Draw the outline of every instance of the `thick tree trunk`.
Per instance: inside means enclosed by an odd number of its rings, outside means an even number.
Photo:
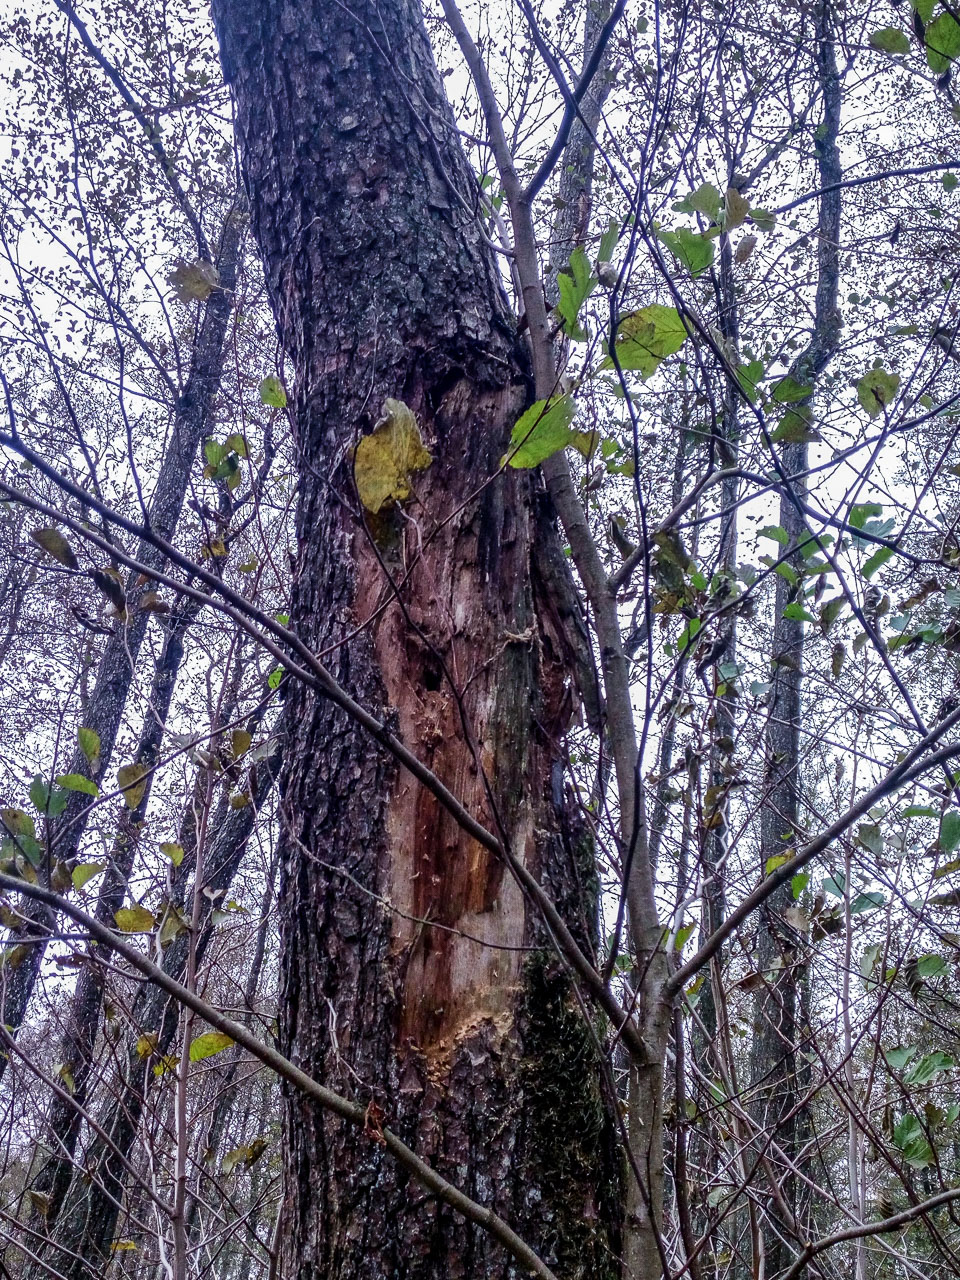
[[[236,95],[245,176],[278,327],[296,374],[295,415],[301,459],[300,562],[293,617],[300,634],[355,697],[392,720],[403,738],[449,788],[490,824],[549,889],[586,947],[595,941],[596,889],[591,852],[567,813],[562,780],[567,654],[559,610],[541,587],[562,562],[553,524],[531,476],[497,470],[512,425],[529,399],[525,363],[474,213],[475,197],[416,4],[405,0],[340,7],[309,0],[260,4],[221,0],[214,5],[226,75]],[[597,1080],[594,1041],[535,915],[504,865],[462,832],[447,813],[339,710],[301,687],[293,690],[283,809],[281,1042],[304,1070],[371,1105],[371,1133],[350,1132],[296,1095],[286,1096],[286,1190],[281,1247],[285,1280],[514,1275],[514,1266],[483,1233],[418,1192],[374,1140],[379,1114],[448,1177],[507,1217],[564,1277],[610,1275],[617,1246],[617,1163]],[[434,457],[409,503],[361,521],[351,475],[351,448],[375,423],[387,396],[411,406]]]

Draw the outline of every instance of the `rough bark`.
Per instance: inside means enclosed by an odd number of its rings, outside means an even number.
[[[48,1230],[54,1224],[72,1175],[72,1163],[82,1124],[81,1108],[86,1106],[104,995],[104,979],[97,960],[104,950],[92,941],[69,1004],[57,1060],[70,1070],[73,1082],[69,1099],[54,1094],[44,1125],[51,1155],[33,1181],[32,1190],[49,1197],[43,1217]],[[151,795],[154,776],[152,769],[158,759],[175,683],[183,657],[185,634],[201,610],[198,601],[185,601],[171,617],[156,669],[136,758],[148,769],[143,794],[134,810],[123,809],[115,838],[97,899],[94,918],[113,928],[115,914],[122,906]]]
[[[157,1080],[153,1067],[171,1052],[180,1020],[180,1008],[158,988],[145,984],[138,991],[132,1010],[133,1029],[124,1076],[116,1083],[105,1114],[97,1118],[106,1138],[94,1134],[84,1152],[83,1166],[74,1165],[72,1178],[43,1259],[67,1280],[89,1280],[101,1276],[111,1257],[110,1249],[121,1209],[128,1176],[121,1155],[129,1158],[135,1147],[139,1123]],[[216,832],[204,860],[201,912],[196,943],[196,961],[199,966],[213,935],[212,905],[226,893],[242,861],[259,806],[272,788],[280,768],[281,754],[279,749],[268,759],[259,764],[251,784],[252,803],[240,809],[223,809],[210,829]],[[163,958],[163,971],[181,981],[187,966],[189,936],[183,931],[167,946]],[[157,1036],[155,1051],[144,1058],[135,1047],[139,1035],[149,1032]],[[46,1274],[41,1263],[37,1278]]]
[[[802,1030],[798,1013],[799,994],[803,980],[803,938],[785,921],[784,912],[794,903],[789,883],[769,897],[760,914],[756,952],[758,969],[767,979],[755,1003],[750,1066],[754,1116],[761,1129],[760,1142],[765,1146],[772,1140],[790,1162],[797,1154],[803,1121],[798,1111],[798,1044]],[[797,596],[797,588],[778,575],[772,653],[772,689],[765,735],[765,786],[761,825],[761,865],[797,846],[801,809],[803,622],[783,616],[786,608]],[[837,349],[840,328],[837,303],[842,175],[838,144],[840,124],[840,76],[837,66],[829,0],[822,0],[815,13],[816,65],[823,105],[823,120],[817,132],[818,185],[827,189],[820,199],[817,289],[813,331],[808,345],[790,371],[796,382],[812,388]],[[805,557],[798,548],[807,533],[801,505],[807,496],[807,443],[785,445],[780,462],[788,481],[781,500],[780,523],[789,536],[790,562],[801,583]],[[791,1241],[796,1237],[797,1180],[788,1168],[782,1171],[781,1203],[771,1202],[763,1233],[763,1275],[774,1276],[792,1260]],[[798,407],[812,414],[812,397]]]
[[[221,384],[227,328],[232,307],[241,229],[240,217],[235,212],[226,221],[219,260],[221,287],[208,299],[193,352],[189,374],[173,416],[171,431],[149,507],[149,524],[153,532],[168,541],[175,531],[200,441],[203,437]],[[100,660],[94,690],[85,711],[84,726],[99,734],[100,750],[95,778],[106,776],[138,658],[151,614],[137,606],[150,583],[135,584],[132,574],[126,584],[128,624],[117,624],[114,634],[108,638]],[[24,923],[7,932],[7,945],[27,947],[17,967],[4,969],[0,1020],[16,1035],[23,1021],[55,920],[42,904],[32,904],[23,910]],[[91,807],[89,796],[71,791],[65,811],[51,825],[52,855],[65,863],[76,855]],[[142,564],[160,569],[165,557],[150,541],[142,540],[135,553]],[[66,772],[90,774],[90,765],[78,747]],[[0,1056],[0,1079],[8,1059]]]
[[[296,375],[294,410],[300,454],[299,563],[293,618],[304,641],[327,654],[335,676],[356,698],[390,717],[406,742],[462,800],[491,823],[553,895],[585,947],[595,942],[595,886],[591,852],[566,812],[560,740],[568,713],[566,645],[559,612],[531,565],[534,545],[557,546],[553,522],[531,476],[496,470],[512,425],[530,397],[525,364],[490,256],[474,216],[472,187],[416,5],[408,0],[350,6],[221,0],[214,7],[226,75],[235,93],[245,177],[279,333]],[[594,1041],[535,916],[502,863],[475,842],[341,712],[305,689],[293,689],[283,808],[281,1044],[301,1067],[371,1105],[372,1128],[381,1108],[396,1131],[470,1194],[496,1207],[563,1276],[607,1276],[616,1250],[616,1160],[597,1082]],[[288,1092],[281,1273],[290,1280],[346,1280],[350,1277],[513,1276],[516,1269],[484,1234],[418,1193],[368,1135],[353,1133]],[[389,395],[413,409],[435,458],[406,507],[359,519],[349,452]]]

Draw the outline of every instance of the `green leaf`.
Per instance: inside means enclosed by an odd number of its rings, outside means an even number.
[[[0,819],[5,830],[17,837],[24,836],[35,838],[36,832],[34,820],[32,816],[17,808],[2,808],[0,812]]]
[[[950,13],[944,12],[926,27],[925,40],[927,61],[931,70],[938,74],[948,70],[954,61],[960,54],[960,24]]]
[[[64,536],[54,527],[33,529],[29,535],[34,542],[60,563],[73,570],[79,569],[79,562]]]
[[[727,188],[724,200],[724,229],[728,231],[741,226],[750,212],[748,200],[733,186]]]
[[[795,901],[799,899],[801,895],[807,887],[809,883],[810,877],[809,873],[803,872],[792,877],[790,884],[792,895]]]
[[[235,433],[228,436],[225,442],[225,447],[235,453],[240,457],[245,459],[249,457],[249,451],[246,439],[241,433]]]
[[[928,1084],[938,1075],[956,1065],[955,1060],[948,1054],[941,1050],[937,1050],[923,1056],[919,1061],[912,1066],[905,1076],[905,1082],[910,1085],[920,1086]]]
[[[771,440],[776,443],[799,444],[818,442],[821,438],[820,434],[811,423],[812,410],[808,404],[787,411],[779,425],[771,435]]]
[[[750,217],[755,226],[761,231],[768,232],[773,230],[776,222],[776,215],[760,208],[752,208],[750,212]]]
[[[912,1059],[915,1055],[917,1051],[915,1046],[907,1046],[884,1050],[884,1055],[889,1066],[896,1071],[902,1071]]]
[[[895,549],[891,547],[881,547],[872,555],[868,558],[863,567],[863,576],[868,579],[892,557],[895,553]]]
[[[82,793],[95,797],[100,794],[97,784],[80,774],[71,773],[57,776],[56,781],[59,785],[67,790]]]
[[[850,908],[850,914],[853,916],[872,911],[884,905],[885,897],[881,892],[860,893],[852,902]]]
[[[913,0],[912,7],[914,11],[925,25],[930,22],[936,4],[936,0]]]
[[[676,231],[661,231],[657,233],[660,240],[670,251],[680,264],[694,276],[699,275],[711,265],[714,259],[714,246],[713,241],[686,228],[680,228]]]
[[[268,674],[267,682],[270,689],[275,691],[279,686],[283,678],[284,670],[282,667],[276,667]]]
[[[907,55],[910,50],[910,42],[906,33],[897,28],[886,27],[870,33],[869,44],[874,49],[892,55]]]
[[[938,811],[932,807],[926,806],[908,806],[900,815],[902,819],[923,818],[934,818],[938,816]],[[960,824],[960,814],[957,814],[958,824]],[[958,832],[958,839],[960,839],[960,832]]]
[[[949,971],[946,961],[938,955],[930,953],[919,958],[916,966],[918,977],[925,979],[944,977]]]
[[[960,810],[949,810],[942,815],[938,843],[942,852],[949,853],[954,852],[960,845]]]
[[[703,184],[686,199],[684,211],[696,211],[701,213],[714,223],[718,223],[723,198],[718,188],[711,183],[707,182]]]
[[[955,191],[960,183],[960,181],[954,172],[947,172],[942,175],[941,180],[942,186],[948,193]]]
[[[68,795],[64,789],[52,790],[49,784],[38,774],[33,779],[29,791],[31,801],[39,811],[47,814],[51,817],[57,817],[63,812],[67,805]]]
[[[674,951],[680,952],[693,933],[697,926],[695,922],[682,927],[678,930],[674,942]]]
[[[759,387],[764,375],[764,368],[762,362],[755,360],[745,364],[740,365],[737,370],[738,382],[751,404],[756,404],[759,394]]]
[[[791,620],[814,623],[815,619],[800,603],[795,601],[789,604],[784,608],[783,617]]]
[[[259,393],[262,404],[269,407],[280,409],[285,408],[287,404],[287,398],[285,390],[278,377],[270,375],[264,378],[261,382],[259,388]]]
[[[79,891],[83,889],[88,882],[101,874],[107,864],[102,861],[76,865],[71,872],[71,878],[75,889]]]
[[[512,468],[523,469],[535,467],[570,443],[572,434],[570,426],[576,415],[577,407],[572,397],[568,394],[549,400],[536,401],[521,417],[512,430],[509,450],[504,459]]]
[[[654,372],[664,358],[680,350],[689,335],[677,309],[659,304],[651,304],[623,317],[618,325],[615,352],[618,365],[625,371],[639,371],[644,380]],[[601,370],[614,367],[613,359],[608,355],[601,364]]]
[[[808,399],[812,394],[813,388],[808,384],[798,382],[791,375],[787,375],[777,383],[772,392],[772,399],[778,403],[795,403]]]
[[[156,923],[154,914],[140,904],[129,908],[121,908],[114,915],[114,919],[118,928],[124,933],[148,933],[152,931]]]
[[[862,846],[879,857],[883,855],[884,845],[882,833],[878,825],[870,823],[863,823],[857,828],[856,835],[857,842]]]
[[[94,729],[80,727],[77,734],[79,747],[91,767],[95,766],[100,754],[101,742],[99,734]]]
[[[914,1167],[920,1169],[927,1167],[933,1161],[933,1154],[919,1121],[912,1115],[904,1115],[894,1128],[893,1137],[895,1144],[901,1150],[906,1161]]]
[[[586,336],[579,323],[579,313],[583,304],[595,289],[599,281],[591,272],[590,265],[583,248],[578,246],[571,254],[568,265],[557,275],[557,283],[560,297],[555,310],[562,320],[564,330],[573,340],[584,341]]]
[[[870,502],[872,503],[855,504],[851,507],[847,522],[854,528],[863,529],[869,519],[880,516],[883,510],[882,504]]]
[[[781,546],[786,547],[789,542],[789,535],[785,529],[781,526],[767,526],[758,531],[758,536],[770,539],[777,542]]]
[[[225,445],[221,444],[212,438],[208,438],[204,443],[203,448],[204,455],[210,468],[216,469],[223,461],[229,451]]]
[[[620,224],[616,219],[612,219],[601,237],[597,257],[598,263],[605,263],[610,261],[619,239],[620,231]]]
[[[214,1031],[205,1033],[192,1040],[189,1051],[190,1062],[199,1062],[216,1054],[231,1046],[234,1042],[232,1038],[223,1033]]]
[[[878,417],[887,406],[895,399],[900,380],[897,374],[891,374],[879,367],[867,372],[856,384],[857,388],[858,401],[872,419]]]
[[[778,855],[769,857],[765,863],[765,876],[769,876],[773,872],[790,861],[791,855],[787,854],[785,855]]]

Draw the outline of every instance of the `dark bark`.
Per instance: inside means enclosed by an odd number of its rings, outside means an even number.
[[[72,1174],[74,1155],[82,1121],[80,1108],[86,1106],[104,995],[104,978],[98,962],[104,949],[92,941],[71,998],[57,1060],[70,1070],[73,1082],[70,1099],[53,1096],[45,1125],[51,1155],[34,1180],[32,1190],[49,1197],[43,1217],[48,1230],[56,1220]],[[154,678],[136,758],[150,771],[144,781],[144,792],[135,810],[124,809],[120,816],[118,828],[97,899],[94,918],[112,927],[116,913],[122,906],[151,795],[155,764],[159,758],[167,715],[184,651],[185,634],[200,612],[200,603],[192,600],[184,602],[170,620]]]
[[[416,4],[408,0],[340,7],[307,0],[284,4],[220,0],[214,6],[226,75],[235,93],[245,176],[279,334],[296,373],[295,416],[300,454],[299,563],[293,617],[302,639],[327,654],[336,679],[364,704],[385,712],[410,746],[472,810],[497,824],[514,851],[551,891],[585,947],[596,944],[592,853],[566,812],[560,740],[568,712],[566,655],[555,603],[539,594],[530,563],[536,542],[556,546],[553,523],[530,475],[495,473],[512,425],[528,400],[527,368],[474,213],[474,194]],[[293,688],[283,807],[281,1044],[304,1070],[383,1110],[392,1128],[467,1192],[494,1207],[564,1276],[608,1276],[616,1249],[616,1164],[591,1036],[537,920],[503,864],[476,843],[340,711],[305,689]],[[281,1272],[287,1280],[347,1280],[351,1277],[512,1276],[516,1268],[484,1234],[419,1193],[369,1136],[352,1132],[288,1091],[285,1100],[285,1176]],[[410,505],[361,523],[352,484],[349,448],[374,424],[388,395],[411,406],[435,457]]]
[[[158,988],[145,984],[139,989],[132,1008],[133,1029],[124,1077],[116,1083],[106,1113],[97,1119],[108,1140],[94,1134],[85,1150],[83,1167],[76,1166],[50,1242],[42,1258],[68,1280],[90,1280],[101,1275],[108,1262],[128,1176],[118,1152],[129,1157],[134,1149],[140,1121],[156,1080],[153,1067],[171,1052],[180,1019],[180,1007]],[[257,766],[250,804],[240,809],[226,809],[210,827],[215,832],[204,862],[200,920],[196,943],[196,962],[199,967],[213,934],[212,907],[228,891],[244,855],[257,812],[273,785],[280,768],[281,750]],[[189,946],[189,935],[183,931],[165,948],[162,970],[180,981],[186,969]],[[143,1032],[157,1035],[154,1053],[141,1057],[135,1042]]]
[[[739,479],[732,475],[721,480],[719,544],[717,562],[720,585],[716,598],[719,613],[712,639],[725,642],[715,666],[705,675],[713,690],[708,790],[705,797],[701,855],[703,894],[700,936],[703,943],[723,924],[726,910],[726,861],[729,845],[730,786],[736,775],[732,766],[736,728],[736,695],[717,667],[737,661],[737,616],[723,606],[730,601],[737,565]],[[723,1066],[723,1045],[729,1042],[722,1009],[724,949],[712,958],[697,1004],[698,1021],[691,1032],[691,1052],[705,1079],[715,1078]],[[718,323],[731,363],[739,364],[739,317],[732,244],[727,233],[720,240],[718,283]],[[728,379],[709,445],[712,466],[735,467],[739,453],[739,390]],[[718,1164],[719,1138],[712,1134],[693,1143],[693,1157],[707,1179],[715,1177]],[[700,1269],[705,1276],[720,1274],[720,1236],[711,1231],[711,1247]],[[698,1233],[709,1231],[711,1212],[704,1199],[698,1196],[695,1213]]]
[[[805,1122],[799,1109],[798,1052],[803,1029],[798,1015],[799,995],[804,978],[804,938],[783,918],[794,899],[787,883],[769,897],[760,914],[756,951],[758,971],[767,979],[755,1003],[750,1069],[754,1116],[761,1129],[759,1140],[763,1148],[772,1140],[790,1162],[797,1156]],[[798,588],[777,576],[772,657],[772,690],[766,729],[764,802],[761,817],[761,866],[797,847],[801,810],[803,622],[785,617],[784,610],[797,596]],[[837,304],[842,175],[838,143],[840,124],[840,81],[833,36],[830,0],[822,0],[815,13],[816,64],[824,115],[815,140],[819,186],[828,190],[821,198],[818,232],[818,278],[812,339],[790,370],[796,382],[813,387],[837,349],[840,323]],[[801,505],[807,495],[807,443],[791,443],[784,446],[780,461],[788,479],[781,501],[779,521],[789,536],[790,562],[802,586],[805,557],[799,549],[808,533]],[[793,1259],[790,1244],[797,1234],[797,1179],[788,1167],[777,1169],[782,1203],[771,1202],[763,1234],[766,1276],[775,1276]],[[812,396],[796,407],[812,415]]]
[[[221,384],[227,328],[232,308],[241,230],[240,216],[236,212],[227,218],[219,260],[221,287],[208,299],[194,349],[189,374],[174,413],[171,431],[149,508],[149,527],[164,540],[170,540],[176,527],[200,441],[204,436]],[[84,726],[99,734],[100,750],[95,777],[105,778],[137,662],[151,614],[138,606],[143,595],[151,588],[149,583],[134,584],[136,576],[131,574],[126,584],[128,623],[116,623],[115,633],[107,641],[100,660],[94,690],[85,711]],[[23,1021],[42,961],[47,939],[56,925],[52,914],[39,903],[23,908],[24,923],[7,933],[8,947],[26,946],[17,968],[5,969],[0,1019],[16,1035]],[[71,792],[64,813],[49,824],[52,858],[66,863],[77,853],[91,807],[90,798],[81,792]],[[145,539],[138,544],[136,555],[141,564],[160,569],[164,562],[163,553]],[[90,765],[78,747],[66,772],[90,774]],[[0,1056],[0,1079],[8,1059]]]

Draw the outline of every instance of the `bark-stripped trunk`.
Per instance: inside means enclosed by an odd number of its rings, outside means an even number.
[[[555,530],[532,476],[496,472],[510,429],[530,396],[525,366],[492,261],[473,215],[473,189],[414,0],[334,6],[312,0],[214,5],[226,75],[234,89],[246,182],[277,323],[296,374],[295,415],[302,466],[295,626],[355,697],[390,718],[405,741],[474,812],[498,826],[516,854],[545,884],[587,948],[595,942],[595,881],[591,852],[566,813],[559,738],[565,727],[567,655],[560,610],[540,589],[562,566]],[[302,1068],[384,1113],[394,1130],[473,1196],[496,1207],[565,1277],[609,1275],[616,1250],[616,1177],[609,1122],[599,1095],[593,1039],[535,916],[508,872],[339,710],[301,687],[292,691],[283,810],[281,1043]],[[515,1275],[515,1265],[481,1232],[419,1193],[369,1134],[352,1132],[288,1091],[285,1101],[285,1179],[280,1273],[288,1280]],[[356,515],[349,448],[375,423],[385,397],[402,399],[416,414],[435,461],[416,478],[416,499],[363,525]]]
[[[139,1123],[157,1080],[153,1067],[174,1050],[174,1039],[180,1023],[180,1008],[158,988],[144,984],[137,993],[132,1012],[133,1029],[124,1077],[116,1082],[105,1114],[96,1117],[105,1136],[93,1135],[84,1154],[83,1167],[74,1166],[73,1176],[43,1260],[68,1280],[90,1280],[101,1275],[111,1258],[111,1249],[128,1177],[123,1158],[134,1152]],[[212,905],[226,894],[241,863],[257,812],[273,785],[280,768],[281,750],[259,764],[250,783],[251,804],[232,810],[224,801],[209,829],[215,833],[203,861],[200,919],[196,943],[196,962],[199,966],[213,935]],[[183,931],[166,948],[163,958],[163,971],[182,982],[188,959],[189,937]],[[144,1058],[136,1049],[136,1039],[145,1032],[157,1035],[155,1051]],[[47,1273],[42,1264],[37,1269],[37,1280]]]
[[[798,1013],[804,963],[802,940],[783,918],[793,899],[789,883],[771,896],[760,913],[756,954],[758,970],[767,978],[755,1004],[750,1066],[754,1116],[760,1128],[758,1141],[765,1150],[771,1139],[790,1163],[799,1150],[803,1121],[798,1115],[798,1043],[802,1030]],[[764,802],[761,818],[761,865],[797,846],[801,790],[801,722],[804,624],[783,615],[786,608],[797,597],[799,589],[778,575],[772,653],[772,690],[766,729]],[[838,145],[840,122],[840,81],[833,36],[830,0],[821,0],[815,15],[817,73],[823,102],[823,120],[817,132],[818,185],[826,190],[821,199],[818,232],[818,279],[812,340],[790,370],[795,381],[813,387],[837,348],[839,336],[838,290],[841,194],[838,188],[842,175]],[[779,1167],[775,1156],[771,1162],[779,1176],[780,1196],[772,1199],[763,1233],[763,1276],[773,1277],[792,1260],[797,1232],[797,1180],[789,1168]],[[780,457],[790,485],[781,498],[780,523],[789,536],[790,560],[799,584],[803,584],[804,556],[796,549],[806,536],[806,523],[799,505],[806,499],[807,443],[786,444]],[[810,398],[797,405],[798,411],[813,412]]]
[[[219,261],[221,288],[210,295],[196,340],[189,373],[173,417],[171,432],[148,511],[151,531],[168,541],[175,531],[200,441],[204,437],[222,379],[226,335],[232,307],[241,230],[240,216],[234,212],[226,221]],[[107,640],[99,665],[94,691],[85,710],[84,726],[99,734],[100,750],[95,777],[105,778],[137,662],[151,614],[138,606],[150,583],[137,582],[138,575],[130,574],[126,586],[128,624],[117,623],[114,635]],[[24,923],[6,934],[9,947],[28,946],[16,968],[4,969],[1,1020],[16,1035],[22,1023],[39,972],[47,940],[55,926],[54,915],[38,903],[23,908]],[[52,825],[53,858],[67,863],[77,852],[91,808],[89,796],[71,791],[64,812]],[[137,547],[136,555],[140,563],[159,570],[165,561],[162,552],[145,539]],[[78,747],[66,772],[90,774],[90,765]],[[0,1079],[8,1059],[0,1056]]]

